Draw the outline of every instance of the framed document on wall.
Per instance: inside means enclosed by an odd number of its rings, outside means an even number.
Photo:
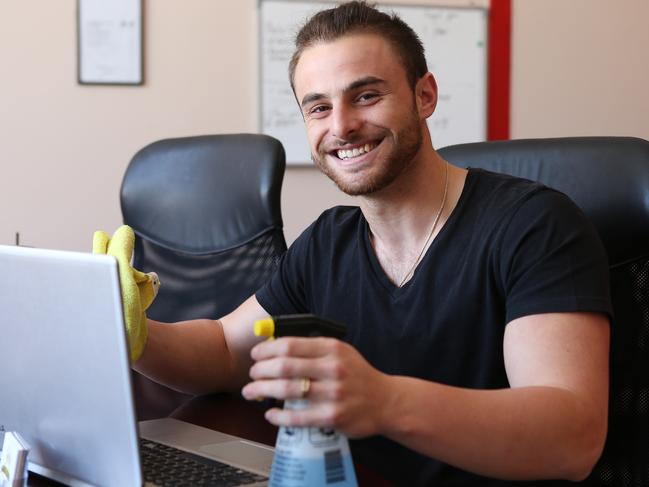
[[[110,84],[139,85],[143,83],[143,37],[142,0],[77,0],[78,80],[79,84]]]

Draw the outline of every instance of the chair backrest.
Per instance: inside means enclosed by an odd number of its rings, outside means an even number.
[[[609,416],[609,430],[603,455],[590,476],[583,484],[619,487],[649,485],[649,141],[626,137],[575,137],[568,138],[516,140],[467,144],[446,147],[439,150],[441,156],[458,166],[480,168],[535,180],[565,193],[579,206],[595,225],[607,250],[610,267],[611,290],[615,316],[612,325]]]
[[[121,205],[124,222],[132,227],[136,234],[134,265],[138,270],[158,272],[162,284],[160,293],[146,314],[153,319],[169,322],[198,318],[216,318],[228,313],[256,291],[271,275],[286,248],[281,213],[280,196],[285,167],[285,154],[281,143],[272,137],[256,134],[232,134],[176,138],[157,141],[141,149],[132,159],[125,173],[121,189]]]

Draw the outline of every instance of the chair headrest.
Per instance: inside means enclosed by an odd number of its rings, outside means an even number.
[[[247,242],[273,228],[282,228],[280,196],[285,166],[285,155],[283,147],[279,141],[269,136],[257,134],[227,134],[177,138],[157,141],[145,147],[135,154],[126,171],[121,188],[121,204],[124,221],[133,227],[137,234],[167,248],[195,253],[207,253],[229,249]]]
[[[530,139],[463,144],[441,148],[439,154],[450,162],[463,167],[480,168],[534,180],[565,193],[579,206],[595,225],[607,250],[610,264],[614,266],[649,254],[649,142],[643,139],[628,137],[571,137],[565,138]]]

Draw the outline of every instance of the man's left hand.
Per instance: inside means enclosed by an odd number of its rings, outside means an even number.
[[[253,381],[245,386],[241,392],[246,399],[270,397],[282,400],[303,398],[303,378],[310,378],[310,386],[304,398],[309,400],[305,409],[283,409],[273,408],[266,412],[266,418],[272,423],[279,426],[311,426],[335,428],[350,437],[363,437],[376,434],[381,430],[383,408],[389,385],[389,377],[372,367],[351,345],[333,338],[309,338],[285,337],[257,344],[250,353],[255,363],[249,371]]]

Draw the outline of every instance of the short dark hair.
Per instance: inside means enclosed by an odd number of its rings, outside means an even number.
[[[395,14],[390,15],[380,11],[363,1],[350,1],[333,8],[321,11],[312,16],[300,30],[295,39],[295,51],[289,63],[289,75],[291,86],[295,92],[294,79],[296,67],[304,50],[319,42],[330,42],[349,34],[368,33],[379,35],[388,41],[398,53],[410,84],[414,88],[418,79],[422,77],[428,70],[422,42],[412,28]]]

